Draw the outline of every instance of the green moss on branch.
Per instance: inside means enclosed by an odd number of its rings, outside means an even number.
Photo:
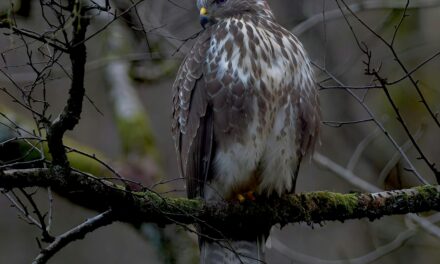
[[[440,186],[423,186],[409,189],[375,193],[356,193],[344,194],[329,192],[315,192],[287,195],[280,198],[258,199],[254,202],[236,203],[205,203],[200,200],[191,200],[183,198],[173,198],[163,197],[151,191],[132,193],[115,184],[87,175],[72,172],[69,178],[62,175],[53,175],[48,169],[32,169],[28,170],[15,170],[5,171],[0,177],[0,187],[8,189],[18,187],[28,187],[32,186],[51,187],[60,194],[80,204],[99,210],[104,210],[110,207],[118,214],[118,219],[127,222],[152,222],[162,225],[175,223],[186,224],[203,224],[208,223],[212,230],[221,230],[221,234],[229,236],[238,230],[242,234],[255,229],[277,224],[283,226],[289,223],[305,222],[310,223],[320,223],[324,221],[341,221],[365,218],[372,220],[388,215],[426,212],[432,210],[438,211],[440,207]]]

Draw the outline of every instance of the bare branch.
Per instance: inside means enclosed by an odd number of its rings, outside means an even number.
[[[115,221],[114,217],[111,210],[108,210],[103,213],[90,219],[78,226],[57,237],[51,244],[41,251],[41,252],[31,264],[41,264],[45,263],[59,251],[63,248],[69,244],[74,241],[83,239],[87,234],[92,232],[101,227],[107,226]]]
[[[377,69],[373,68],[371,60],[372,53],[366,44],[360,41],[350,22],[348,20],[343,10],[338,1],[336,1],[355,39],[359,48],[367,58],[365,62],[366,67],[365,70],[365,75],[374,76],[379,83],[386,96],[387,99],[395,113],[398,121],[411,141],[420,156],[420,159],[424,161],[434,174],[438,183],[440,183],[440,171],[436,168],[435,163],[431,162],[424,152],[423,152],[409,129],[408,125],[395,102],[391,96],[387,83],[386,78],[382,77],[380,73],[380,67]],[[394,48],[393,44],[398,31],[405,17],[409,2],[407,0],[403,14],[394,32],[391,42],[386,41],[385,39],[371,28],[351,10],[349,6],[342,0],[340,0],[349,11],[354,18],[389,48],[395,59],[407,75],[415,87],[421,99],[421,101],[425,106],[428,111],[435,122],[439,125],[436,115],[435,115],[427,104],[426,101],[417,84],[408,72],[403,64],[400,60]],[[420,181],[426,183],[424,179],[420,175],[416,174]]]
[[[431,162],[428,157],[424,153],[409,129],[407,122],[404,119],[398,107],[391,96],[389,89],[384,78],[380,76],[376,70],[373,70],[372,75],[374,75],[382,86],[384,92],[397,117],[398,122],[400,123],[404,130],[407,135],[420,156],[419,160],[420,159],[424,161],[434,174],[438,183],[440,183],[440,171],[436,167],[435,163]]]
[[[37,217],[41,227],[42,232],[43,242],[51,242],[55,239],[49,234],[47,226],[45,222],[45,217],[41,212],[37,205],[32,196],[32,194],[27,193],[24,189],[20,189],[21,192],[28,201],[29,203],[32,207],[33,211]]]
[[[406,4],[399,1],[368,0],[355,3],[349,5],[350,9],[355,13],[368,10],[389,9],[401,9],[408,8],[406,9],[417,8],[415,9],[434,7],[440,5],[440,1],[436,0],[415,0],[411,1],[411,5],[406,7]],[[332,9],[324,12],[325,14],[321,12],[313,15],[294,27],[294,28],[290,31],[296,35],[300,35],[315,26],[325,21],[328,21],[343,17],[339,9]]]
[[[406,76],[414,87],[420,98],[420,102],[424,105],[429,114],[437,126],[440,127],[440,123],[435,112],[431,108],[428,104],[423,93],[422,93],[418,83],[412,76],[410,72],[402,61],[395,48],[394,47],[394,41],[398,31],[403,21],[406,16],[406,12],[409,5],[409,1],[406,2],[402,17],[395,29],[393,36],[391,41],[388,41],[383,37],[376,32],[358,16],[355,13],[350,7],[344,0],[340,0],[352,16],[364,27],[385,45],[386,45],[397,63],[404,72]],[[339,4],[338,0],[335,0],[339,7],[350,28],[351,26],[347,19],[345,14]],[[360,46],[359,47],[364,53],[368,53],[368,50],[364,50],[366,49]],[[436,172],[436,177],[439,182],[440,176]],[[357,36],[353,30],[353,34],[358,42]],[[433,55],[432,59],[436,57],[438,55]],[[387,85],[386,81],[383,82]],[[432,169],[432,166],[429,167]]]
[[[346,93],[347,92],[357,101],[364,110],[373,120],[373,121],[377,126],[383,133],[389,141],[400,154],[408,165],[411,172],[424,184],[428,183],[417,170],[409,158],[403,150],[389,132],[385,129],[384,125],[380,122],[368,105],[364,102],[362,98],[357,95],[354,91],[349,88],[345,88]],[[328,70],[326,68],[315,63],[311,63],[316,67],[326,74],[340,86],[345,87],[345,85]]]
[[[72,130],[79,121],[82,110],[83,97],[85,93],[84,82],[86,55],[86,47],[84,43],[85,36],[89,20],[80,13],[73,24],[75,25],[73,29],[73,38],[70,49],[70,57],[72,65],[72,78],[71,87],[69,91],[69,98],[63,111],[48,129],[47,137],[49,149],[53,159],[53,164],[61,166],[63,168],[68,168],[69,163],[66,154],[63,144],[63,140],[64,133],[68,130]]]
[[[67,53],[70,51],[64,47],[62,42],[61,44],[58,40],[49,38],[48,36],[39,35],[38,33],[29,31],[24,29],[21,29],[15,26],[12,26],[4,24],[0,24],[0,28],[10,28],[13,33],[17,35],[27,37],[38,41],[44,44],[47,44],[52,47],[63,52]]]
[[[347,259],[335,260],[326,260],[303,254],[298,252],[294,252],[276,238],[272,238],[272,245],[277,251],[293,260],[298,261],[301,263],[320,264],[342,264],[346,263],[355,264],[368,264],[381,258],[402,247],[402,245],[416,234],[416,230],[412,229],[407,229],[401,233],[393,240],[389,243],[379,247],[365,255],[359,257]]]

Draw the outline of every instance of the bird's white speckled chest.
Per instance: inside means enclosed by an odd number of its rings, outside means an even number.
[[[294,93],[291,89],[301,89],[299,73],[305,73],[311,77],[312,73],[298,41],[293,35],[281,32],[279,27],[269,30],[263,28],[250,21],[232,18],[225,21],[221,28],[226,28],[225,36],[220,39],[212,37],[206,63],[208,72],[215,72],[217,79],[222,80],[226,75],[231,77],[233,83],[241,83],[249,92],[248,96],[252,96],[252,116],[248,117],[251,121],[247,123],[240,142],[234,142],[217,150],[214,161],[215,171],[215,176],[210,188],[206,193],[207,199],[214,199],[219,194],[224,197],[229,198],[239,192],[250,190],[269,194],[273,192],[280,194],[290,190],[294,183],[293,179],[298,161],[295,127],[297,115],[297,109],[294,103]],[[257,173],[259,175],[257,180],[253,179]],[[227,86],[228,90],[235,86]],[[215,62],[216,68],[211,67]]]

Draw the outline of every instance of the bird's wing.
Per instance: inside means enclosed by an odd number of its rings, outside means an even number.
[[[172,130],[177,154],[180,173],[186,180],[188,197],[193,198],[199,196],[203,197],[203,193],[204,185],[207,180],[210,164],[213,145],[213,122],[212,111],[208,109],[208,99],[206,94],[204,73],[206,54],[209,47],[210,32],[206,30],[200,36],[190,52],[185,59],[180,68],[175,82],[173,86],[173,121]]]
[[[309,152],[312,152],[317,141],[319,141],[319,135],[321,116],[318,96],[318,92],[315,81],[313,77],[313,71],[306,55],[298,56],[306,61],[301,63],[301,77],[298,77],[296,81],[291,85],[295,85],[295,89],[293,89],[296,94],[293,96],[298,113],[298,116],[296,122],[297,131],[296,140],[299,147],[299,152],[298,154],[300,158],[304,156]],[[305,52],[300,43],[301,48],[301,52]]]

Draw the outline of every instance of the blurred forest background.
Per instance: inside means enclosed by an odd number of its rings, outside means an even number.
[[[414,85],[396,61],[392,51],[344,8],[344,18],[337,3],[344,7],[344,3],[330,0],[268,0],[280,24],[299,36],[316,66],[317,79],[321,87],[320,95],[323,117],[321,143],[314,158],[304,162],[297,185],[297,192],[321,190],[344,192],[402,188],[422,184],[408,169],[409,165],[390,142],[390,136],[401,147],[414,167],[427,182],[436,183],[430,168],[418,156],[382,89],[377,89],[373,76],[364,75],[366,57],[356,43],[353,33],[372,51],[371,63],[375,68],[381,66],[380,75],[390,82],[398,81],[388,89],[419,146],[430,161],[440,164],[439,128],[422,103]],[[68,145],[99,157],[108,162],[123,176],[169,195],[181,196],[185,194],[182,180],[178,178],[175,154],[170,130],[171,108],[171,87],[180,62],[192,44],[196,33],[201,30],[194,0],[158,0],[132,1],[118,0],[109,2],[119,13],[136,5],[116,20],[107,12],[94,12],[88,32],[86,74],[86,100],[79,125],[68,135]],[[290,225],[280,230],[274,227],[268,243],[267,263],[378,263],[437,263],[440,258],[440,229],[435,223],[440,220],[439,214],[423,216],[394,216],[375,221],[359,220],[342,223],[329,222],[321,226],[302,224]],[[410,1],[406,10],[407,1],[393,0],[375,1],[371,0],[345,2],[369,27],[390,42],[397,26],[401,23],[392,47],[409,71],[433,112],[440,111],[440,58],[425,61],[440,51],[440,1]],[[66,54],[39,79],[29,63],[29,51],[35,66],[41,71],[51,47],[29,39],[26,47],[19,36],[10,34],[11,28],[0,29],[0,142],[17,136],[13,122],[31,130],[35,129],[32,115],[9,97],[5,90],[20,94],[14,87],[35,87],[40,97],[44,88],[50,106],[46,113],[58,113],[65,103],[69,86],[70,63]],[[68,246],[53,258],[50,263],[161,263],[169,261],[166,248],[171,247],[177,263],[191,263],[196,245],[196,236],[185,237],[182,230],[167,227],[164,231],[148,225],[132,226],[117,223],[94,232],[81,241]],[[30,263],[40,250],[36,241],[40,230],[20,220],[8,197],[2,196],[0,200],[0,263]],[[59,234],[96,214],[55,195],[53,205],[52,231]],[[15,14],[17,28],[32,30],[49,37],[52,33],[42,12],[46,12],[48,21],[56,21],[47,8],[40,8],[42,1],[29,1],[29,13]],[[104,176],[106,169],[92,159],[71,153],[72,167]],[[11,159],[11,150],[1,146],[0,151],[1,166],[8,166],[21,161]],[[18,9],[20,1],[3,0],[0,4],[1,13],[6,18],[11,5]],[[47,193],[39,191],[35,199],[42,204],[47,204]],[[104,6],[104,1],[94,1]]]

